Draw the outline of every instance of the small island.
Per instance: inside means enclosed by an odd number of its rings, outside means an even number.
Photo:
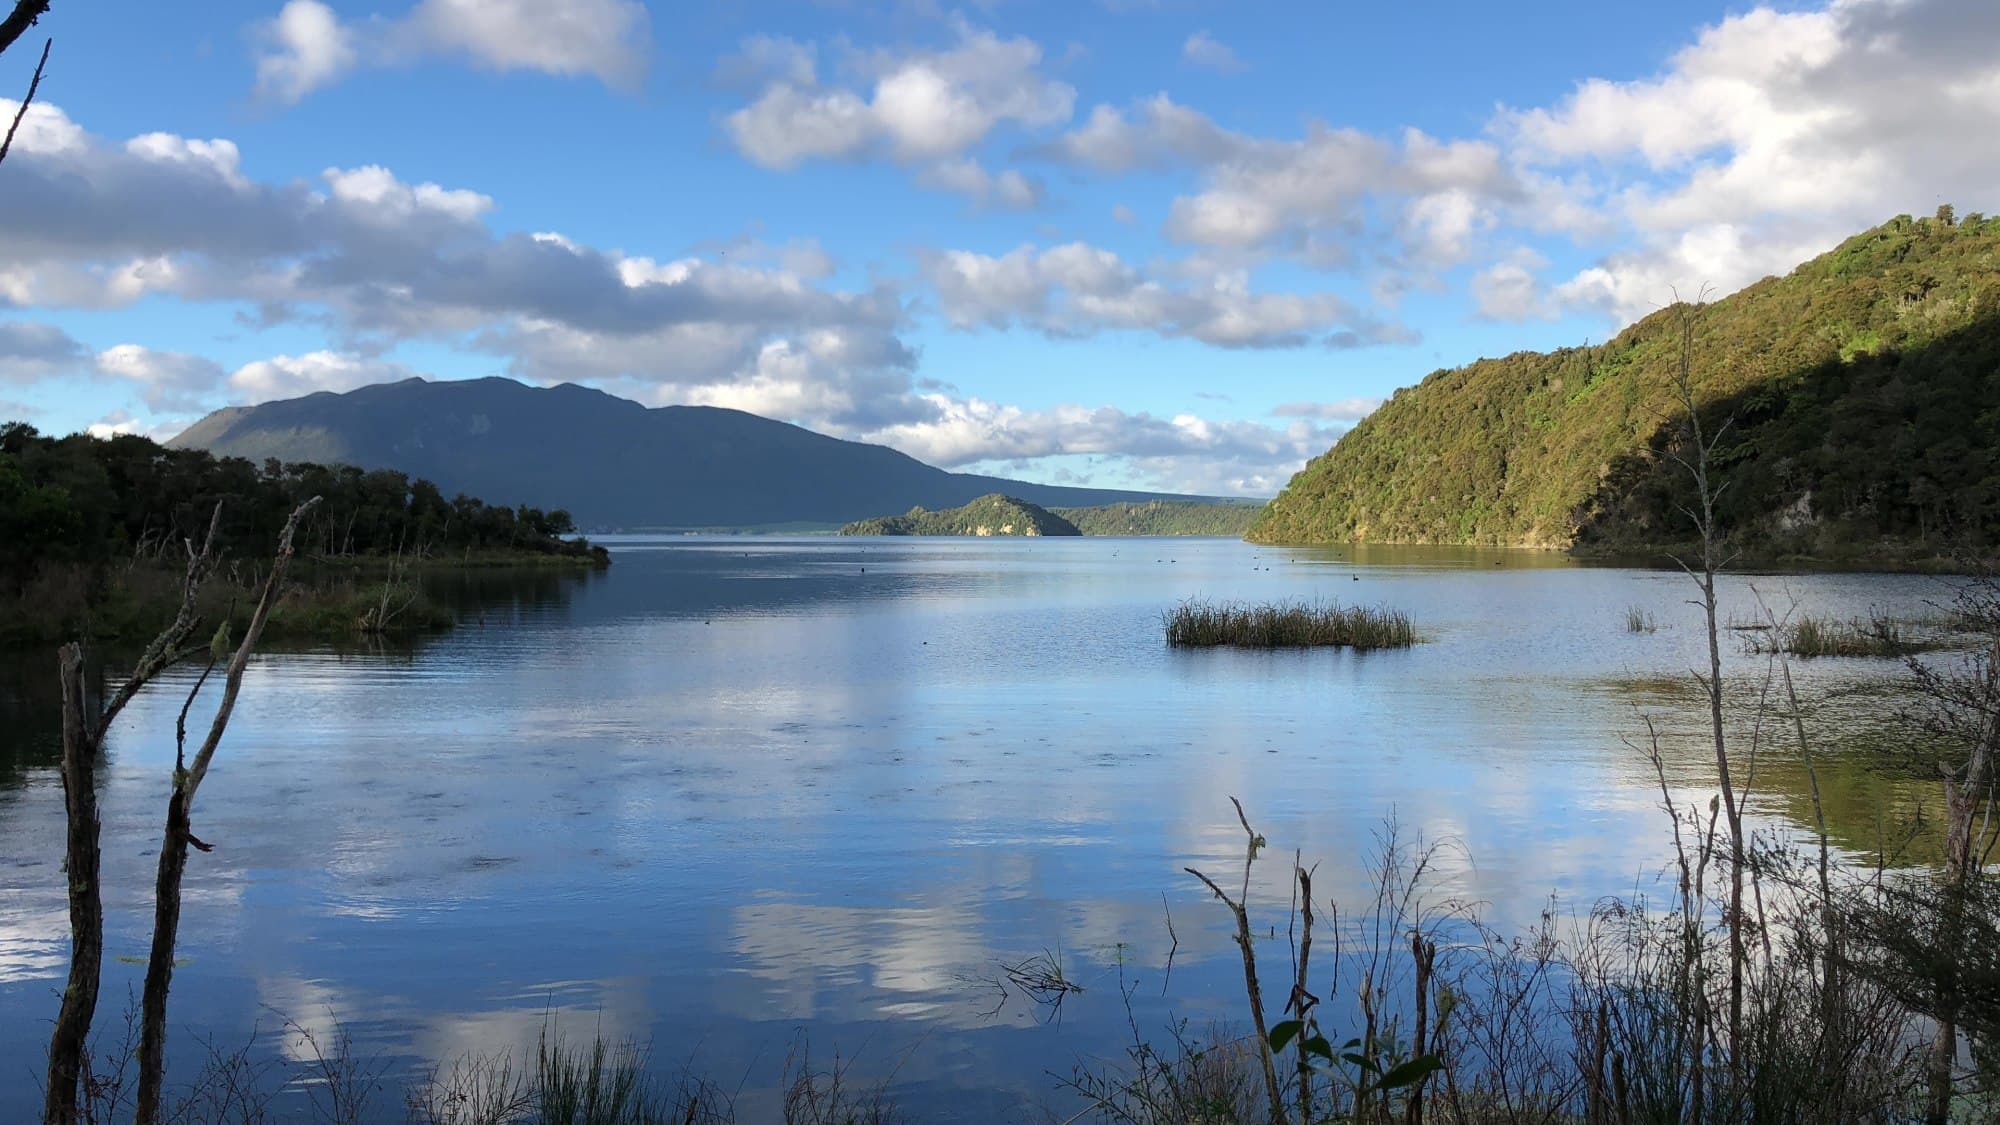
[[[934,511],[916,506],[903,515],[872,518],[849,523],[840,529],[840,535],[957,536],[1223,536],[1240,539],[1263,512],[1263,503],[1255,501],[1197,500],[1157,500],[1115,503],[1097,506],[1045,508],[1018,498],[993,492],[958,508]]]
[[[979,497],[959,508],[932,511],[919,506],[902,515],[865,519],[844,525],[838,533],[844,536],[1077,536],[1083,534],[1075,524],[1035,504],[998,493]]]

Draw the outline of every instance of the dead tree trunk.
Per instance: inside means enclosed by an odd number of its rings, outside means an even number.
[[[64,645],[59,655],[62,695],[62,776],[67,824],[66,870],[72,954],[69,976],[51,1040],[45,1095],[44,1120],[51,1125],[68,1125],[78,1119],[78,1097],[89,1033],[97,1002],[103,949],[101,889],[99,883],[99,819],[95,790],[95,744],[87,714],[81,645]]]
[[[150,643],[128,677],[95,717],[89,715],[83,674],[84,656],[81,644],[64,646],[59,659],[63,703],[63,778],[67,829],[66,858],[72,953],[68,982],[50,1043],[44,1111],[44,1125],[71,1125],[79,1119],[79,1087],[85,1076],[88,1042],[99,989],[103,945],[101,888],[99,883],[100,829],[95,790],[95,763],[110,724],[145,684],[183,657],[183,648],[196,623],[198,591],[214,564],[222,507],[216,505],[204,542],[198,552],[190,540],[185,544],[188,557],[181,602],[174,621]]]
[[[266,624],[293,554],[295,529],[303,516],[319,500],[316,496],[293,510],[281,533],[277,553],[243,637],[229,661],[222,695],[206,736],[190,762],[178,753],[157,873],[155,925],[142,997],[139,1079],[134,1125],[155,1125],[160,1120],[164,1072],[165,1010],[171,980],[180,909],[181,886],[190,843],[205,851],[211,848],[191,835],[192,801],[229,723],[250,657]]]

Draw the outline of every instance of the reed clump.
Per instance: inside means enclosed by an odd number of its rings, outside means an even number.
[[[1750,651],[1761,654],[1780,654],[1804,657],[1857,657],[1902,658],[1922,650],[1899,622],[1878,613],[1866,619],[1843,619],[1803,614],[1754,633],[1747,642]]]
[[[1655,616],[1649,611],[1637,606],[1630,606],[1624,612],[1624,623],[1626,631],[1633,633],[1653,633],[1657,631],[1658,625]]]
[[[1401,610],[1383,607],[1347,606],[1332,602],[1300,601],[1259,604],[1188,601],[1167,613],[1165,621],[1168,644],[1177,647],[1235,647],[1272,648],[1333,646],[1360,649],[1400,648],[1415,645],[1419,638],[1410,617]]]

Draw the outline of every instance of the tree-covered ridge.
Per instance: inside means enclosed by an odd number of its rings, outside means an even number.
[[[1234,503],[1153,500],[1143,502],[1119,503],[1090,507],[1067,507],[1050,509],[1054,514],[1071,522],[1085,536],[1223,536],[1240,539],[1261,515],[1263,506],[1252,502]]]
[[[141,436],[51,438],[20,422],[0,424],[0,592],[15,596],[24,584],[49,567],[98,568],[107,564],[158,559],[180,565],[183,539],[200,540],[218,500],[223,503],[221,548],[226,559],[268,559],[288,513],[309,496],[323,498],[298,529],[299,552],[306,558],[399,554],[407,559],[501,553],[595,559],[602,552],[581,539],[565,540],[575,529],[567,511],[490,505],[464,494],[448,498],[429,482],[391,471],[219,458],[201,450],[170,449]]]
[[[1694,310],[1693,384],[1702,412],[1714,425],[1730,422],[1718,456],[1727,481],[1720,517],[1741,548],[1759,553],[1835,556],[1932,548],[1945,539],[1991,543],[2000,529],[2000,220],[1971,215],[1960,222],[1945,208],[1934,219],[1897,218],[1796,269]],[[1604,345],[1507,356],[1436,373],[1402,391],[1294,477],[1249,535],[1262,542],[1351,541],[1636,548],[1684,540],[1683,477],[1670,453],[1678,436],[1671,383],[1679,356],[1679,307],[1644,318]]]
[[[1081,534],[1074,524],[1032,503],[997,493],[979,497],[959,508],[935,511],[917,507],[903,515],[873,518],[851,523],[841,528],[840,535],[880,536],[1073,536]]]

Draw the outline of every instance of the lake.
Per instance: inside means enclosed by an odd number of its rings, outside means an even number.
[[[1437,890],[1481,903],[1502,928],[1533,921],[1555,895],[1563,910],[1654,883],[1670,845],[1640,715],[1660,717],[1671,785],[1706,804],[1705,737],[1686,676],[1707,660],[1691,581],[1677,571],[1584,567],[1552,553],[1401,549],[1282,550],[1222,540],[630,538],[612,539],[615,564],[602,574],[458,577],[443,592],[468,608],[464,625],[409,647],[270,653],[257,661],[193,818],[216,852],[191,856],[172,1006],[171,1077],[199,1064],[203,1042],[298,1054],[287,1019],[331,1042],[336,1024],[394,1080],[466,1052],[531,1047],[543,1026],[649,1042],[656,1066],[708,1074],[758,1118],[800,1034],[818,1067],[839,1058],[924,1120],[1064,1119],[1082,1106],[1056,1084],[1082,1060],[1117,1060],[1130,1037],[1124,993],[1147,1035],[1241,1018],[1241,976],[1227,914],[1183,868],[1240,875],[1244,839],[1227,798],[1236,795],[1273,846],[1252,889],[1253,910],[1283,931],[1291,850],[1320,865],[1315,888],[1360,910],[1370,890],[1365,863],[1390,817],[1406,839],[1446,840]],[[0,661],[0,1062],[0,1120],[30,1116],[67,954],[51,655]],[[96,1026],[113,1032],[140,978],[184,670],[143,694],[116,723],[102,776],[107,971]],[[1402,652],[1168,650],[1161,614],[1186,599],[1320,598],[1406,609],[1426,641]],[[1870,771],[1894,661],[1819,660],[1796,665],[1815,740],[1825,738],[1836,839],[1860,849],[1907,788]],[[1762,610],[1928,617],[1950,588],[1935,577],[1831,574],[1727,578],[1725,615],[1747,621]],[[995,987],[999,963],[1048,953],[1081,988],[1057,1013]],[[1762,823],[1782,829],[1806,816],[1793,749],[1777,741],[1750,800]],[[1768,664],[1730,634],[1724,652],[1746,708]],[[1626,608],[1654,613],[1658,632],[1628,632]]]

